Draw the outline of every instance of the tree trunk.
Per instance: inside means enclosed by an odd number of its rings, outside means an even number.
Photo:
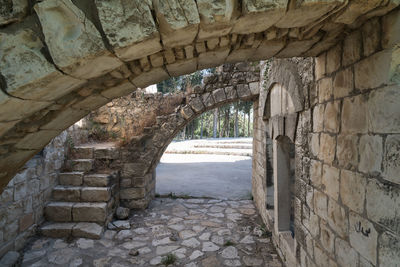
[[[213,119],[213,138],[216,138],[217,136],[217,128],[218,112],[218,108],[216,108],[215,110],[214,108]]]
[[[247,137],[250,137],[250,112],[252,111],[249,111],[248,116],[248,122],[247,122],[248,124],[247,129],[248,127],[247,133]]]
[[[244,112],[243,114],[243,125],[242,123],[243,127],[242,129],[243,133],[243,137],[247,136],[246,135],[246,123],[245,125],[246,121],[246,116]]]
[[[225,114],[225,137],[229,137],[229,118],[230,120],[229,115],[229,109],[226,109]]]
[[[201,115],[200,121],[201,119],[200,124],[201,124],[200,127],[201,127],[200,132],[200,139],[204,138],[203,137],[203,115]]]
[[[239,119],[238,115],[239,117],[238,110],[238,105],[236,102],[235,109],[236,107],[235,113],[235,117],[234,132],[234,137],[237,138],[239,134],[239,125],[238,121]]]
[[[193,141],[194,137],[194,121],[192,121],[191,128],[191,138]]]
[[[219,109],[218,111],[218,127],[219,137],[220,139],[223,135],[223,130],[221,128],[221,116],[220,118],[221,114],[219,113]]]

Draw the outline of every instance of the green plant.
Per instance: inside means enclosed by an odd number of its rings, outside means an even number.
[[[265,224],[262,224],[260,228],[260,229],[262,233],[262,237],[270,237],[272,236],[272,232],[270,232],[267,228]]]
[[[177,199],[178,198],[175,193],[171,192],[168,194],[169,199],[170,198],[173,199]]]
[[[167,266],[175,263],[177,259],[175,255],[170,253],[171,254],[169,254],[162,258],[161,263]]]
[[[224,244],[224,246],[232,246],[236,244],[230,240],[227,240]]]
[[[66,139],[66,143],[68,147],[68,148],[73,149],[75,145],[74,146],[74,142],[71,136],[69,134]]]
[[[160,196],[159,192],[158,194],[157,192],[155,195],[156,198],[159,198]]]

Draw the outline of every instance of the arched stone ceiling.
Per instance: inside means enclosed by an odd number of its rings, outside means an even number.
[[[0,10],[0,192],[22,165],[45,146],[55,136],[91,111],[105,104],[114,98],[128,94],[137,88],[156,83],[168,78],[220,65],[226,62],[253,61],[272,57],[315,56],[337,43],[345,32],[360,26],[367,19],[385,14],[399,5],[399,0],[240,0],[95,0],[46,0],[42,1],[14,0],[4,0]]]

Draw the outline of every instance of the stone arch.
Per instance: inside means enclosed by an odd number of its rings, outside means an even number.
[[[371,17],[384,15],[399,5],[394,1],[373,1],[367,5],[333,0],[325,1],[307,1],[294,5],[285,0],[275,1],[230,1],[222,3],[206,0],[197,3],[193,0],[181,2],[173,0],[167,6],[161,1],[90,1],[84,4],[79,1],[63,0],[49,0],[34,3],[32,10],[28,2],[12,2],[13,7],[0,14],[0,53],[1,84],[0,99],[0,188],[4,187],[21,166],[63,130],[95,109],[118,97],[168,78],[229,62],[266,59],[271,57],[316,56],[336,44],[347,30],[358,26]]]

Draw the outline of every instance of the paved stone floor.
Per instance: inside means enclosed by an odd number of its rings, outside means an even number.
[[[173,262],[170,266],[206,267],[229,266],[282,266],[267,232],[263,229],[260,219],[252,202],[248,200],[234,201],[228,201],[204,199],[180,199],[158,198],[151,203],[148,210],[132,212],[128,220],[115,222],[109,228],[119,227],[114,230],[107,230],[101,240],[80,239],[74,240],[65,240],[39,237],[35,238],[26,246],[21,266],[110,266],[114,267],[125,266],[163,266],[167,259]]]

